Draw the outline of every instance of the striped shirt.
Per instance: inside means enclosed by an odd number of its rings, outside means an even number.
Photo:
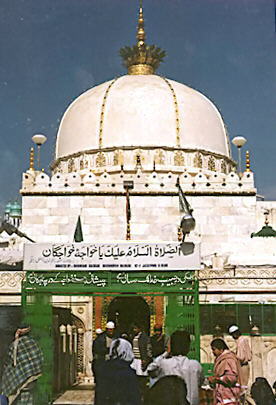
[[[136,336],[134,337],[133,342],[133,351],[135,359],[141,359],[141,356],[139,348],[139,338],[141,334],[141,332]]]

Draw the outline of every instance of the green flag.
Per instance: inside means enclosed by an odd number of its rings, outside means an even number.
[[[74,242],[82,242],[83,240],[83,235],[82,230],[81,219],[79,215],[78,217],[77,224],[75,229],[74,236]]]

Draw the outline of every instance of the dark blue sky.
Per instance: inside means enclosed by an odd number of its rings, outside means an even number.
[[[28,168],[29,150],[32,144],[31,137],[34,133],[43,133],[49,138],[42,150],[42,165],[46,171],[53,158],[57,127],[64,111],[70,102],[87,89],[124,73],[118,53],[121,46],[134,44],[139,0],[1,0],[0,7],[0,210],[9,200],[17,198],[22,172]],[[147,42],[156,44],[167,50],[167,57],[159,70],[160,74],[193,87],[208,96],[220,108],[231,138],[240,133],[248,139],[247,147],[251,153],[252,167],[255,173],[258,192],[268,199],[276,199],[275,165],[276,147],[275,109],[276,103],[275,6],[274,0],[144,0]]]

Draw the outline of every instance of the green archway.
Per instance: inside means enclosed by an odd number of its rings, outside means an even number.
[[[52,296],[66,295],[105,296],[116,295],[117,300],[135,295],[140,300],[144,295],[165,296],[165,325],[166,333],[170,334],[177,329],[186,329],[194,336],[190,356],[199,360],[200,346],[198,282],[193,271],[170,271],[162,272],[158,271],[128,272],[104,271],[95,272],[83,271],[38,271],[34,272],[26,271],[26,278],[22,285],[22,304],[26,320],[31,324],[34,335],[38,341],[44,353],[44,372],[39,381],[37,394],[41,403],[51,403],[54,374],[53,373],[53,321]]]

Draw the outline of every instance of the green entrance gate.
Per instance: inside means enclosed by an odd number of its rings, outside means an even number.
[[[135,293],[142,296],[165,296],[165,329],[167,334],[171,334],[175,329],[186,329],[193,337],[190,356],[199,360],[200,348],[198,282],[193,271],[167,271],[163,272],[153,271],[138,272],[134,271],[126,272],[104,271],[91,272],[87,271],[63,271],[35,271],[26,271],[26,278],[22,285],[22,303],[25,320],[31,324],[33,335],[39,343],[44,355],[44,366],[43,375],[38,382],[37,395],[39,399],[34,403],[41,403],[50,404],[52,400],[53,374],[53,358],[54,348],[52,296],[70,296],[74,295],[81,296],[117,296]]]

